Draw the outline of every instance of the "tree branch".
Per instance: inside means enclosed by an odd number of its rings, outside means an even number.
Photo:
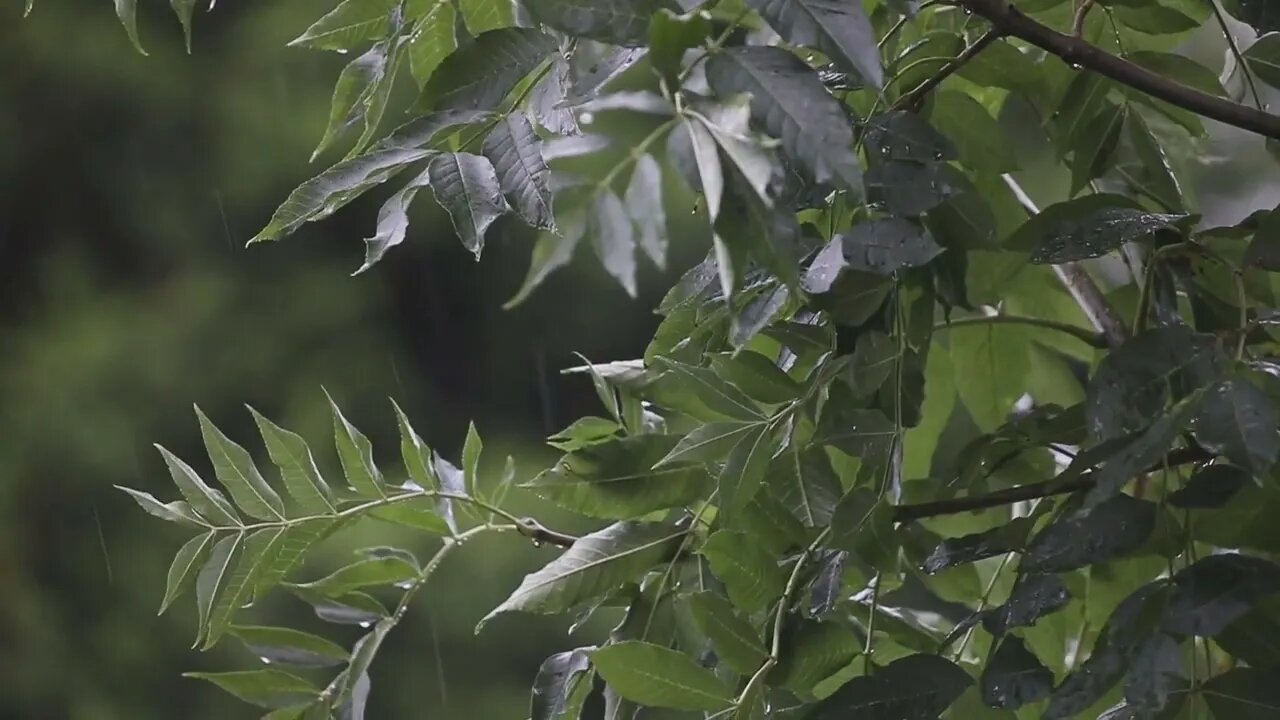
[[[895,506],[892,521],[900,523],[936,516],[957,514],[1009,505],[1014,503],[1091,489],[1096,483],[1091,472],[1066,480],[1051,479],[1047,481],[1018,486],[985,494],[917,504]],[[1174,466],[1204,461],[1213,457],[1199,448],[1183,448],[1171,451],[1164,460],[1143,471],[1143,474]]]
[[[1054,55],[1071,65],[1091,70],[1141,92],[1211,119],[1274,139],[1280,139],[1280,117],[1236,102],[1199,91],[1106,52],[1080,38],[1061,33],[1042,24],[1021,12],[1008,0],[961,0],[964,6],[986,19],[1005,34],[1017,37]]]
[[[1084,26],[1088,14],[1095,4],[1095,0],[1080,0],[1080,4],[1076,11],[1073,21],[1072,30],[1073,35],[1078,38],[1083,36]]]
[[[1052,265],[1056,276],[1073,297],[1077,304],[1104,339],[1107,347],[1113,349],[1123,344],[1128,337],[1128,331],[1122,319],[1087,272],[1077,262]],[[1028,213],[1034,216],[1039,213],[1039,209],[1034,202],[1011,175],[1005,174],[1003,179],[1018,201]]]

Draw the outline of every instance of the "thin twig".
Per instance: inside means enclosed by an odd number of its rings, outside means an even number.
[[[1017,486],[984,494],[916,504],[895,506],[893,510],[893,522],[901,523],[937,516],[958,514],[1014,504],[1020,502],[1092,489],[1096,483],[1093,473],[1085,473],[1080,476],[1063,480],[1057,479]],[[1143,474],[1157,471],[1167,465],[1174,466],[1208,460],[1212,457],[1200,448],[1182,448],[1170,452],[1165,460],[1143,471]]]
[[[1263,104],[1258,91],[1253,73],[1239,48],[1238,43],[1217,0],[1210,0],[1209,3],[1235,61],[1244,76],[1256,106],[1259,110],[1263,110]]]
[[[1065,62],[1103,75],[1138,91],[1208,118],[1271,138],[1280,139],[1280,116],[1227,99],[1208,94],[1163,76],[1105,51],[1077,37],[1061,33],[1024,14],[1008,0],[962,0],[965,7],[985,18],[1006,34],[1019,38],[1060,58]]]
[[[992,28],[967,47],[938,71],[897,101],[894,107],[917,107],[927,94],[992,44],[1003,36],[1004,32],[996,28]]]
[[[968,327],[993,324],[1020,324],[1045,328],[1068,334],[1095,348],[1108,349],[1107,341],[1101,333],[1095,332],[1067,323],[1042,318],[1007,315],[992,315],[988,316],[958,319],[934,325],[934,331],[945,330],[960,327]]]
[[[1073,19],[1072,30],[1072,34],[1079,39],[1083,36],[1084,26],[1088,14],[1095,4],[1095,0],[1081,0]]]

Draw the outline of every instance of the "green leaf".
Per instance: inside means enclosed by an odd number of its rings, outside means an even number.
[[[526,115],[521,112],[513,112],[500,119],[483,143],[482,154],[492,162],[505,198],[520,217],[532,227],[555,231],[551,192],[548,186],[549,171],[541,155],[541,143]]]
[[[667,224],[662,192],[662,173],[659,164],[651,155],[645,154],[637,160],[623,199],[629,216],[636,227],[638,245],[659,269],[665,269],[668,240]]]
[[[816,694],[818,685],[849,665],[862,652],[863,643],[850,627],[836,622],[818,622],[792,617],[784,633],[779,663],[770,681],[804,697],[810,697]]]
[[[288,526],[273,550],[274,555],[264,558],[264,566],[257,576],[253,595],[258,598],[275,586],[300,563],[309,548],[339,526],[340,520],[325,518],[317,518]]]
[[[198,568],[207,560],[217,534],[210,532],[192,538],[181,547],[175,555],[167,574],[165,593],[158,614],[163,614],[171,605],[178,598],[195,582]]]
[[[844,188],[857,192],[861,190],[861,169],[853,149],[853,132],[851,122],[842,105],[831,96],[813,70],[792,54],[782,49],[769,47],[743,47],[728,49],[710,56],[706,69],[708,81],[717,96],[725,98],[742,93],[750,94],[751,116],[771,135],[780,139],[785,152],[803,166],[817,182],[835,181]]]
[[[524,28],[503,28],[485,32],[444,59],[424,86],[420,106],[426,109],[445,110],[494,110],[519,82],[548,57],[558,47],[554,38],[536,29]]]
[[[214,601],[208,616],[202,649],[207,649],[215,645],[229,627],[234,614],[252,601],[259,577],[281,546],[287,527],[276,527],[255,531],[241,545],[242,549],[234,569],[228,574],[224,572],[222,581],[213,587]]]
[[[1216,381],[1228,361],[1215,337],[1198,333],[1185,326],[1155,328],[1130,340],[1103,359],[1089,384],[1086,410],[1090,435],[1099,441],[1121,437],[1131,432],[1146,428],[1165,408],[1172,390],[1176,398]]]
[[[733,702],[728,689],[711,671],[698,665],[691,657],[671,649],[639,641],[625,641],[607,646],[592,653],[592,663],[601,677],[622,697],[646,706],[688,710],[714,711],[723,709]]]
[[[275,212],[267,226],[251,239],[250,243],[278,240],[292,233],[305,223],[328,216],[369,189],[383,183],[409,165],[432,155],[434,151],[427,147],[441,134],[488,117],[488,113],[472,111],[452,111],[428,115],[403,125],[369,151],[356,157],[341,161],[295,189]]]
[[[1018,577],[1014,587],[1004,604],[980,614],[985,629],[994,636],[1000,636],[1015,628],[1035,625],[1039,619],[1065,607],[1072,597],[1059,575],[1022,573]]]
[[[358,625],[366,627],[388,616],[386,609],[374,598],[366,594],[358,592],[350,593],[339,598],[332,598],[307,589],[294,586],[289,589],[301,599],[311,605],[317,617],[327,622],[350,625]]]
[[[706,201],[708,216],[713,221],[718,215],[723,194],[724,178],[720,157],[713,138],[705,125],[686,119],[676,132],[683,132],[691,147],[697,173],[696,188],[701,190]],[[673,139],[678,136],[673,133]]]
[[[1114,164],[1115,153],[1128,112],[1128,104],[1109,104],[1100,113],[1091,120],[1073,147],[1071,194],[1076,194],[1092,180],[1101,176]],[[1043,258],[1038,254],[1032,261],[1043,262]]]
[[[483,250],[485,234],[491,225],[509,209],[494,167],[486,157],[465,153],[441,153],[431,158],[428,167],[430,181],[437,203],[449,213],[454,227],[462,244],[478,258]]]
[[[815,433],[815,441],[837,449],[851,457],[859,458],[866,467],[879,465],[887,456],[896,433],[893,423],[879,410],[855,408],[841,386],[833,386],[833,396],[840,399],[825,406]]]
[[[898,659],[873,674],[853,679],[815,707],[808,716],[808,720],[842,720],[855,716],[861,720],[900,720],[904,718],[932,718],[942,714],[973,682],[969,675],[955,665],[937,656],[917,654]]]
[[[764,416],[750,398],[709,369],[697,367],[666,358],[659,358],[657,366],[664,371],[664,379],[669,378],[671,384],[670,391],[673,396],[670,400],[676,402],[675,394],[690,397],[697,401],[700,406],[711,412],[705,419],[729,419],[743,421],[763,421]],[[676,408],[692,413],[693,409],[685,406],[687,400]],[[701,419],[704,415],[700,413],[695,415]],[[664,401],[669,398],[662,396]]]
[[[773,456],[777,452],[778,441],[774,426],[768,422],[756,425],[736,442],[726,458],[724,467],[719,477],[717,502],[723,517],[730,520],[745,508],[755,497],[764,479]]]
[[[360,684],[367,681],[367,672],[387,634],[396,623],[395,618],[384,618],[376,623],[370,631],[356,642],[351,654],[351,661],[345,673],[344,679],[337,696],[338,701],[345,701],[360,693]]]
[[[531,699],[530,720],[578,720],[586,696],[591,690],[593,674],[590,663],[591,648],[578,648],[574,650],[555,654],[547,658],[540,667],[534,681]]]
[[[388,198],[379,211],[375,235],[365,239],[366,249],[364,262],[352,275],[357,275],[366,271],[379,261],[389,249],[402,243],[407,235],[409,224],[408,211],[419,190],[430,183],[429,172],[423,171]]]
[[[851,553],[876,569],[889,569],[893,567],[898,555],[899,542],[893,530],[892,504],[867,488],[856,488],[844,496],[835,508],[831,522],[831,546]]]
[[[775,558],[753,538],[745,533],[720,529],[710,536],[699,551],[708,561],[712,571],[726,587],[733,605],[749,613],[764,610],[781,596],[785,582],[785,577]]]
[[[611,189],[604,188],[597,190],[587,218],[586,232],[595,251],[606,271],[619,282],[625,291],[634,298],[637,294],[635,249],[636,243],[634,228],[621,199]]]
[[[535,0],[527,4],[528,11],[539,22],[569,35],[587,38],[629,47],[643,45],[648,37],[650,18],[662,6],[659,0]]]
[[[208,527],[207,523],[195,514],[188,503],[181,501],[163,503],[148,493],[143,492],[120,486],[114,486],[118,489],[126,493],[146,512],[154,517],[170,522],[175,522],[189,526],[202,527]]]
[[[880,88],[884,81],[876,35],[860,4],[839,2],[835,0],[748,0],[747,4],[756,11],[786,40],[793,45],[817,48],[846,70],[855,72],[869,85]]]
[[[320,691],[308,681],[280,670],[264,669],[260,670],[215,673],[199,672],[184,673],[184,677],[206,680],[244,701],[257,706],[267,708],[287,708],[307,705],[320,695]]]
[[[261,475],[248,452],[228,438],[196,407],[196,413],[200,422],[203,439],[218,479],[227,489],[235,503],[248,515],[263,520],[280,520],[284,518],[284,507],[280,498]]]
[[[186,48],[188,53],[191,54],[192,44],[192,18],[195,6],[199,0],[170,0],[171,7],[178,19],[183,29]],[[29,13],[35,0],[27,0],[27,13]]]
[[[1242,489],[1251,482],[1250,474],[1238,468],[1222,464],[1214,464],[1196,471],[1184,486],[1170,494],[1167,499],[1172,507],[1187,509],[1219,508],[1225,505]]]
[[[248,651],[264,661],[305,667],[328,667],[346,663],[350,655],[345,649],[323,638],[311,634],[288,628],[257,626],[234,626],[228,632],[243,642]]]
[[[1133,498],[1127,495],[1116,495],[1084,513],[1067,513],[1036,535],[1028,547],[1019,569],[1028,572],[1064,572],[1112,560],[1141,548],[1151,535],[1156,523],[1157,508],[1154,503]]]
[[[155,445],[165,460],[175,485],[194,511],[214,525],[222,527],[237,526],[241,524],[235,510],[221,493],[207,485],[192,468],[160,445]]]
[[[1203,687],[1201,691],[1215,717],[1219,720],[1268,720],[1280,714],[1280,687],[1275,683],[1274,673],[1260,669],[1248,667],[1237,667],[1209,680]]]
[[[893,374],[897,363],[898,350],[897,343],[884,333],[876,330],[870,330],[859,333],[852,359],[844,376],[857,396],[866,397],[877,391]]]
[[[981,679],[983,700],[987,706],[1010,710],[1015,710],[1048,697],[1054,686],[1054,676],[1026,646],[1022,640],[1015,636],[1005,636],[985,667]]]
[[[365,42],[383,38],[388,31],[390,13],[401,4],[400,0],[344,0],[338,6],[315,22],[301,35],[290,42],[290,46],[345,52],[353,50]]]
[[[1035,519],[1024,516],[992,529],[951,539],[946,539],[939,543],[925,561],[922,568],[926,573],[933,574],[958,565],[970,563],[1023,549],[1028,536],[1035,524]]]
[[[893,285],[892,279],[852,268],[845,258],[842,238],[837,238],[827,245],[813,260],[803,278],[801,286],[811,297],[816,307],[826,311],[843,324],[858,326],[866,322],[879,310]]]
[[[1109,200],[1109,196],[1094,195],[1051,206],[1028,223],[1027,229],[1033,227],[1040,231],[1039,240],[1030,258],[1033,263],[1058,264],[1102,256],[1119,248],[1126,243],[1140,241],[1158,231],[1174,227],[1188,216],[1151,213],[1129,207],[1098,207]],[[1018,230],[1018,237],[1024,236],[1024,230]],[[1017,243],[1016,238],[1009,243]]]
[[[803,451],[797,448],[787,450],[774,459],[766,480],[769,492],[774,497],[807,527],[825,527],[830,522],[833,511],[842,494],[840,483],[823,448],[813,447]]]
[[[711,367],[716,374],[736,387],[750,397],[763,403],[776,404],[788,402],[799,397],[802,392],[801,386],[774,363],[759,352],[743,351],[738,353],[716,355],[711,358]]]
[[[380,42],[350,62],[343,70],[336,81],[331,103],[329,119],[323,136],[311,156],[313,161],[323,153],[330,145],[357,125],[363,124],[367,133],[376,125],[381,116],[380,96],[384,89],[384,83],[389,84],[388,74],[393,70],[391,53],[393,49],[390,43]]]
[[[929,119],[939,133],[947,138],[956,147],[959,158],[963,165],[980,173],[997,175],[1017,169],[1018,163],[1011,146],[997,122],[979,102],[966,93],[950,90],[944,90],[934,93],[930,110]]]
[[[213,547],[207,559],[196,577],[196,594],[198,617],[198,630],[196,644],[198,646],[205,633],[217,597],[221,591],[224,583],[230,575],[232,564],[245,537],[245,532],[235,532],[218,541]]]
[[[740,674],[747,675],[755,672],[767,658],[768,652],[760,639],[760,635],[734,608],[724,597],[711,592],[704,591],[689,596],[687,600],[692,617],[698,628],[710,641],[718,659]]]
[[[456,30],[457,17],[455,3],[448,0],[431,0],[431,6],[414,19],[409,35],[408,52],[411,72],[419,87],[424,87],[438,67],[458,46],[458,36]]]
[[[474,497],[479,496],[479,462],[483,447],[483,443],[475,426],[474,421],[469,425],[462,452],[462,460],[464,483],[467,495]]]
[[[663,8],[653,14],[649,25],[649,61],[671,91],[679,87],[678,80],[683,68],[683,58],[686,51],[697,47],[711,36],[714,28],[707,14],[697,10],[682,14]]]
[[[420,571],[417,566],[400,557],[388,556],[361,560],[339,569],[325,577],[311,582],[299,584],[299,588],[316,592],[331,598],[339,598],[355,590],[370,586],[384,586],[413,581],[419,576]]]
[[[726,460],[731,450],[744,440],[760,432],[765,423],[759,422],[712,422],[698,427],[680,440],[672,450],[654,466],[659,468],[676,463],[696,463],[717,462]]]
[[[1221,554],[1204,558],[1178,572],[1172,579],[1172,591],[1169,596],[1162,620],[1162,628],[1170,633],[1213,638],[1263,599],[1280,593],[1280,565],[1265,559],[1234,554]]]
[[[611,439],[580,448],[564,456],[553,466],[522,486],[571,511],[594,517],[623,519],[641,516],[660,509],[682,506],[703,495],[709,484],[709,478],[703,464],[678,463],[655,468],[656,464],[669,454],[679,441],[679,436],[648,434]]]
[[[583,217],[579,214],[569,222],[561,223],[560,234],[549,232],[541,232],[530,256],[530,265],[525,278],[516,294],[504,304],[503,308],[509,310],[523,303],[532,293],[550,274],[568,263],[585,233],[586,227]]]
[[[1235,18],[1257,30],[1260,34],[1280,30],[1280,9],[1266,0],[1228,0],[1222,4]]]
[[[1183,209],[1185,205],[1181,186],[1174,173],[1166,152],[1140,113],[1130,112],[1127,116],[1130,142],[1134,149],[1140,165],[1133,173],[1134,179],[1162,205],[1169,210]]]
[[[344,474],[350,487],[363,497],[386,497],[385,485],[373,457],[372,446],[368,438],[346,419],[331,396],[326,393],[333,416],[335,435],[335,443]]]
[[[1245,662],[1251,667],[1270,670],[1280,666],[1280,622],[1277,618],[1275,600],[1264,602],[1231,623],[1215,638],[1215,642],[1224,650],[1234,657]]]
[[[148,54],[141,45],[138,34],[136,15],[136,0],[114,0],[116,13],[128,36],[135,49],[144,56]],[[31,7],[28,6],[28,13]]]
[[[282,480],[287,491],[304,513],[321,514],[336,512],[331,491],[321,476],[310,450],[304,439],[294,433],[279,427],[250,407],[272,461],[280,469]]]
[[[839,242],[846,265],[859,271],[889,276],[905,268],[923,266],[943,252],[924,228],[916,222],[895,218],[859,223],[832,242]]]
[[[1275,406],[1268,396],[1247,380],[1240,378],[1222,382],[1208,391],[1193,422],[1193,428],[1197,442],[1208,451],[1225,456],[1236,465],[1248,469],[1256,476],[1265,476],[1280,456],[1280,435],[1277,431],[1279,423]]]
[[[603,597],[625,582],[635,580],[652,566],[669,558],[683,538],[686,530],[668,525],[627,521],[614,524],[578,539],[567,551],[538,571],[528,575],[517,589],[501,604],[480,621],[477,630],[498,614],[514,611],[547,614],[559,613],[588,601]]]

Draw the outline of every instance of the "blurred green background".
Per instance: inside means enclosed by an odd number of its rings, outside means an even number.
[[[195,628],[189,598],[164,617],[155,617],[168,563],[185,534],[143,514],[111,485],[126,484],[169,498],[173,493],[154,441],[207,470],[190,404],[197,403],[236,440],[257,448],[245,401],[311,440],[324,467],[335,467],[323,385],[374,440],[386,468],[397,462],[395,425],[386,397],[396,397],[429,443],[456,459],[468,421],[475,419],[486,441],[485,472],[496,473],[509,451],[526,478],[552,458],[538,440],[597,406],[587,382],[558,375],[578,351],[597,361],[638,357],[657,319],[650,310],[671,278],[642,275],[642,298],[632,301],[586,255],[556,275],[523,307],[502,311],[525,272],[533,235],[508,219],[491,231],[483,262],[474,263],[430,200],[419,201],[409,241],[370,272],[354,279],[382,192],[276,246],[242,247],[293,187],[317,170],[306,161],[321,131],[341,57],[287,48],[285,44],[333,4],[292,0],[225,2],[197,19],[194,54],[187,55],[166,2],[142,3],[140,23],[149,58],[133,53],[106,0],[42,0],[29,20],[20,21],[22,0],[6,0],[0,10],[0,239],[5,271],[0,288],[0,678],[0,718],[88,720],[255,717],[252,709],[180,672],[251,667],[256,661],[230,640],[206,655],[187,650]],[[449,561],[377,659],[370,718],[525,718],[529,683],[545,655],[593,641],[593,627],[569,639],[565,621],[506,615],[473,638],[473,624],[549,553],[505,536],[469,547]],[[1177,159],[1198,166],[1197,194],[1207,224],[1231,223],[1255,208],[1274,205],[1274,166],[1257,139],[1218,129],[1198,157]],[[371,525],[332,540],[300,574],[316,577],[351,551],[353,533],[427,550],[430,540]],[[301,603],[279,596],[253,612],[255,621],[280,620],[350,642],[359,631],[320,624]],[[673,273],[706,252],[700,241],[673,238]],[[1221,41],[1210,34],[1194,50],[1207,64],[1220,67]],[[528,505],[561,528],[576,530],[574,520]]]
[[[0,7],[0,240],[6,270],[0,288],[0,677],[0,717],[45,720],[255,717],[253,709],[180,671],[245,669],[257,663],[231,639],[206,655],[187,650],[195,629],[190,597],[157,619],[166,569],[185,533],[145,515],[111,485],[126,484],[171,500],[173,491],[155,441],[208,472],[191,406],[197,402],[234,440],[261,449],[244,402],[309,438],[323,467],[336,468],[323,385],[372,439],[386,469],[398,467],[398,439],[388,397],[397,399],[427,441],[456,461],[468,421],[474,418],[486,441],[485,471],[497,474],[507,452],[516,454],[522,478],[552,459],[540,439],[598,405],[588,382],[558,375],[577,351],[598,360],[638,357],[658,318],[651,312],[667,281],[642,275],[642,298],[630,300],[587,256],[557,274],[525,305],[508,312],[500,307],[520,286],[534,236],[515,221],[496,225],[480,264],[458,244],[447,219],[424,193],[408,240],[372,271],[352,279],[383,194],[379,192],[278,245],[243,247],[289,191],[335,157],[306,162],[322,130],[341,56],[285,47],[329,6],[301,0],[224,3],[197,18],[194,53],[188,57],[167,2],[140,3],[140,26],[149,58],[132,51],[106,0],[44,0],[24,22],[21,1],[5,0]],[[545,655],[586,643],[565,636],[566,623],[503,616],[475,638],[471,628],[532,568],[552,555],[505,536],[458,552],[445,566],[376,662],[370,717],[524,718],[531,680]],[[305,604],[281,596],[251,616],[265,623],[277,619],[350,642],[360,631],[316,622]],[[336,538],[299,575],[315,577],[347,556],[355,543],[350,533]],[[432,542],[382,526],[351,530],[427,551]],[[673,266],[686,267],[706,249],[678,241]],[[549,516],[570,530],[574,520]]]

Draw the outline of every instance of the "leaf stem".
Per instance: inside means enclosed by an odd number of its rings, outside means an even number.
[[[734,703],[733,709],[740,709],[744,703],[748,701],[755,688],[763,683],[768,673],[780,661],[782,634],[786,611],[798,586],[801,572],[809,557],[826,540],[830,533],[830,527],[826,527],[822,531],[798,557],[778,602],[775,612],[769,655],[748,681]]]
[[[239,526],[211,527],[212,531],[229,530],[239,532],[279,527],[290,527],[309,522],[324,520],[339,520],[357,517],[372,510],[415,499],[428,498],[451,500],[468,504],[493,514],[506,520],[522,534],[534,541],[565,547],[570,546],[576,541],[576,537],[549,529],[532,518],[521,518],[506,510],[480,499],[460,493],[422,489],[385,497],[358,504],[333,513],[305,516]]]
[[[1042,318],[1007,315],[992,315],[988,316],[958,319],[935,325],[934,329],[938,330],[994,324],[1018,324],[1034,326],[1049,329],[1068,334],[1095,348],[1108,349],[1108,343],[1101,333],[1091,331],[1068,323]]]

